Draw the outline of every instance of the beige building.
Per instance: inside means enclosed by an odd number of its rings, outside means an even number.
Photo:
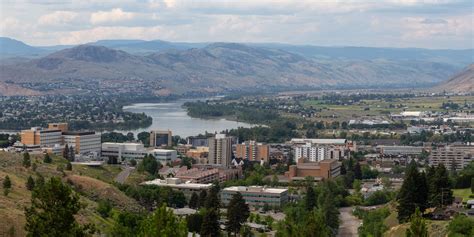
[[[251,161],[262,161],[268,162],[269,160],[269,145],[264,144],[262,143],[258,143],[254,141],[246,141],[241,144],[237,144],[236,147],[235,157],[238,158],[245,159]]]
[[[309,176],[315,178],[317,181],[330,178],[336,177],[340,175],[341,162],[337,160],[333,159],[323,160],[319,162],[310,162],[303,158],[298,160],[298,164],[289,166],[289,171],[285,172],[285,176],[291,180],[304,180],[304,178]]]
[[[232,152],[232,138],[228,136],[227,138],[225,134],[216,134],[215,137],[211,137],[208,142],[209,144],[209,149],[208,162],[209,164],[220,165],[227,167],[231,166]]]
[[[454,145],[450,146],[442,146],[432,150],[429,157],[429,161],[430,165],[437,166],[442,163],[447,169],[451,169],[454,165],[455,170],[461,170],[465,167],[472,161],[474,160],[474,146],[469,146]]]
[[[83,155],[88,154],[95,154],[100,156],[101,150],[101,135],[94,132],[66,132],[61,133],[63,134],[64,143],[70,146],[74,147],[75,153]]]
[[[63,143],[61,130],[55,129],[44,129],[40,127],[34,127],[28,130],[22,130],[21,133],[21,143],[25,145],[39,145],[42,147],[50,147],[58,144],[62,144]]]
[[[49,123],[48,125],[48,129],[53,130],[61,130],[61,132],[68,132],[68,124],[66,123]]]

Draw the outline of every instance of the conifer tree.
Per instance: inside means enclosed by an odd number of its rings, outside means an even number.
[[[23,159],[22,164],[25,168],[29,168],[31,165],[31,161],[30,156],[28,152],[25,152],[23,155]]]
[[[429,186],[430,190],[429,203],[434,207],[439,207],[451,204],[454,199],[449,180],[449,174],[446,168],[443,164],[439,164],[435,169],[435,175],[431,179]]]
[[[232,232],[236,234],[240,232],[240,229],[243,224],[246,221],[250,214],[249,208],[242,196],[240,192],[238,192],[232,196],[232,198],[229,203],[227,211],[227,218],[228,220],[226,224],[226,229],[230,232]]]
[[[401,222],[406,222],[415,211],[417,207],[422,211],[424,211],[425,203],[420,203],[420,200],[424,199],[419,195],[427,195],[425,194],[420,194],[419,190],[420,184],[417,183],[421,181],[418,172],[416,162],[412,161],[407,168],[403,183],[398,195],[398,202],[399,204],[397,208],[398,210],[398,220]]]
[[[413,216],[412,214],[410,228],[406,230],[406,236],[409,237],[429,237],[428,232],[427,226],[425,222],[419,209],[417,207]]]
[[[172,210],[170,210],[164,205],[163,205],[157,209],[141,223],[139,231],[138,236],[143,237],[152,237],[156,236],[173,237],[186,237],[188,233],[186,222],[180,218],[174,215]]]
[[[359,162],[355,162],[357,163],[355,164],[353,172],[354,172],[354,178],[357,179],[361,180],[362,178],[362,174],[361,167]]]
[[[306,209],[310,211],[316,207],[316,198],[315,193],[313,187],[309,186],[308,185],[305,199],[305,205]]]
[[[196,193],[197,192],[193,192],[189,201],[189,205],[188,203],[189,208],[195,209],[198,208],[199,197],[198,196]]]
[[[43,161],[45,163],[51,163],[52,161],[52,160],[49,154],[47,152],[44,156]]]
[[[6,197],[9,193],[12,186],[12,183],[10,177],[7,175],[6,175],[4,180],[3,183],[4,194]]]
[[[69,150],[69,154],[68,159],[70,161],[74,161],[75,159],[75,152],[74,147],[71,146]]]
[[[220,236],[219,214],[218,209],[212,208],[211,208],[204,210],[204,212],[203,223],[202,223],[200,235],[204,237],[216,237]]]
[[[202,190],[199,195],[198,208],[204,207],[206,202],[207,194],[206,190]]]
[[[63,151],[63,158],[67,159],[68,161],[69,159],[69,154],[70,156],[69,147],[66,143],[64,150]]]
[[[27,180],[26,186],[27,190],[31,191],[32,190],[33,190],[35,186],[35,182],[33,178],[30,175]]]

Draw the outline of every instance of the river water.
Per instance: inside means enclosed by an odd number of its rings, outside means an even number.
[[[178,135],[182,137],[186,137],[205,133],[206,131],[210,133],[219,132],[228,129],[243,127],[252,127],[253,125],[247,123],[232,121],[224,119],[209,119],[193,118],[187,115],[187,111],[181,106],[186,102],[191,100],[182,99],[173,102],[163,103],[138,103],[123,107],[124,112],[125,111],[136,113],[144,113],[153,119],[151,127],[125,131],[116,131],[121,133],[133,132],[135,136],[142,131],[159,130],[171,130],[173,135]]]

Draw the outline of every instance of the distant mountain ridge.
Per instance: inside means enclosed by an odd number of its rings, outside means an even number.
[[[461,72],[457,74],[445,82],[436,87],[435,86],[435,90],[440,91],[452,92],[461,93],[473,93],[474,91],[474,64],[471,64]]]
[[[414,60],[388,60],[384,59],[364,60],[341,59],[325,60],[317,59],[275,48],[256,47],[245,44],[229,43],[213,43],[204,47],[179,50],[167,50],[145,55],[137,55],[103,46],[88,44],[61,50],[43,57],[23,62],[14,62],[0,66],[0,85],[9,83],[8,89],[17,87],[27,89],[29,93],[58,93],[79,91],[103,91],[108,90],[118,92],[160,91],[165,90],[173,94],[241,91],[257,91],[291,89],[360,88],[373,88],[428,87],[439,83],[459,71],[460,67],[448,63]],[[116,45],[120,42],[102,42],[102,44]]]

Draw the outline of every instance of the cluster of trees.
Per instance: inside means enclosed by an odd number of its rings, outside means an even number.
[[[114,183],[118,188],[128,196],[136,200],[140,205],[144,207],[148,210],[152,210],[157,207],[165,203],[169,206],[180,208],[184,207],[187,203],[183,192],[179,191],[175,191],[168,187],[159,187],[147,185],[143,186],[142,185],[138,186],[124,184]]]
[[[449,175],[447,169],[441,164],[436,167],[430,167],[427,169],[427,173],[418,171],[416,162],[412,161],[407,168],[403,183],[397,198],[399,204],[397,208],[398,212],[398,220],[401,222],[406,222],[418,207],[423,212],[426,208],[433,207],[439,207],[453,203],[453,194],[451,190],[451,185],[449,181]]]
[[[330,180],[326,180],[314,188],[312,180],[308,180],[306,190],[306,194],[304,200],[295,204],[289,204],[285,209],[286,219],[278,223],[276,236],[280,237],[293,236],[308,236],[327,237],[336,235],[339,225],[339,214],[338,207],[343,204],[344,197],[348,195],[347,191],[344,187],[344,184]]]
[[[453,184],[455,188],[468,188],[474,186],[474,162],[472,162],[462,170],[458,172],[453,173],[452,176]]]
[[[119,132],[107,132],[101,134],[101,141],[104,142],[114,142],[121,143],[129,141],[134,141],[135,139],[135,138],[134,134],[130,132],[125,135]]]
[[[153,155],[149,154],[147,155],[146,155],[138,165],[138,168],[137,168],[139,172],[147,172],[151,177],[155,177],[158,173],[159,169],[161,169],[162,166],[160,162],[157,161]]]
[[[435,134],[430,131],[421,131],[420,133],[416,134],[407,133],[400,136],[400,140],[402,144],[407,145],[412,145],[417,144],[423,142],[446,143],[460,142],[467,143],[472,142],[472,135],[470,131],[463,132],[457,131],[456,133],[444,134],[443,135]]]
[[[385,218],[390,215],[390,211],[386,208],[380,208],[370,211],[365,211],[359,208],[356,208],[353,213],[356,216],[361,219],[363,224],[358,228],[359,236],[364,237],[382,237],[384,232],[388,229],[384,223]]]
[[[63,151],[63,158],[64,158],[69,161],[74,161],[75,159],[75,154],[74,147],[70,146],[69,147],[66,143],[64,150]]]
[[[4,148],[8,147],[12,145],[17,141],[21,139],[20,138],[19,135],[13,135],[0,133],[0,148]]]

